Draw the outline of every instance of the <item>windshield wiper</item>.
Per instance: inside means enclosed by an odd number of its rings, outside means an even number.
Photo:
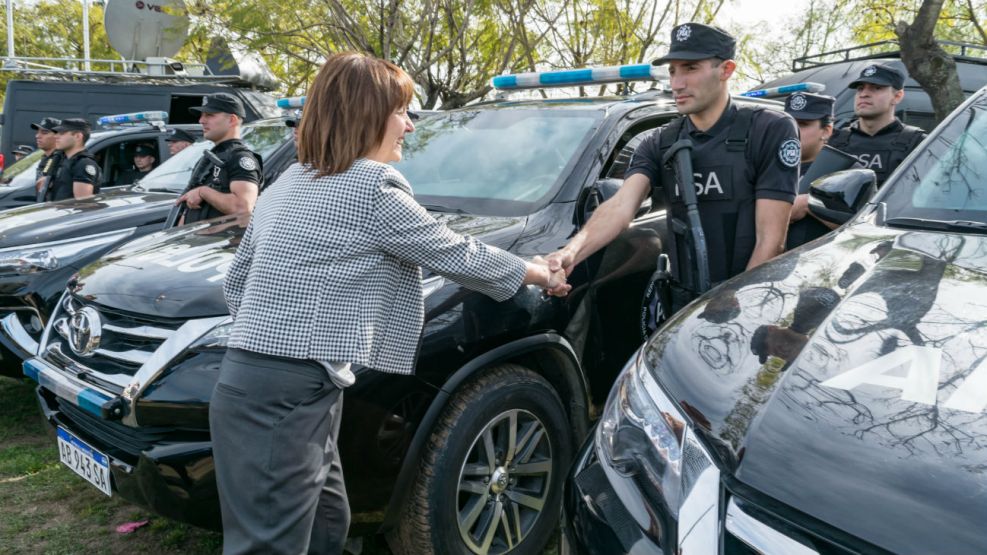
[[[429,211],[444,213],[467,214],[469,213],[461,208],[452,207],[436,204],[430,204],[422,203],[421,205]]]
[[[898,217],[885,220],[885,225],[919,229],[926,229],[956,231],[967,231],[987,233],[987,223],[978,221],[960,220],[940,220],[906,217]]]

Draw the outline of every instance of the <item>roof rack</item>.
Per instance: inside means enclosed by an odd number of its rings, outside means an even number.
[[[795,72],[816,67],[851,61],[881,58],[900,58],[900,47],[897,40],[886,40],[873,43],[810,55],[794,59],[792,63],[792,71]],[[962,42],[940,40],[936,42],[956,58],[965,61],[987,65],[987,46]]]
[[[187,84],[225,84],[250,85],[237,75],[215,75],[206,64],[181,62],[165,58],[150,59],[146,61],[121,59],[117,60],[97,59],[29,57],[5,57],[0,71],[18,73],[32,78],[108,82],[182,83]]]

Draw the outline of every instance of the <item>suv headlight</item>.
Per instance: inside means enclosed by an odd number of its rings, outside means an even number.
[[[641,349],[631,360],[618,379],[610,395],[597,428],[597,444],[604,460],[621,476],[634,479],[640,486],[653,487],[654,491],[644,492],[657,508],[678,523],[678,545],[684,554],[686,545],[701,553],[710,540],[716,547],[719,513],[718,509],[719,499],[719,471],[706,449],[695,435],[690,424],[679,408],[664,391],[644,363]]]
[[[54,270],[83,258],[107,246],[124,239],[132,234],[136,228],[129,228],[121,230],[100,234],[60,241],[0,249],[0,274],[23,273],[29,273]]]

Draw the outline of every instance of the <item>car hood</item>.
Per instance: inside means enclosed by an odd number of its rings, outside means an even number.
[[[718,451],[735,478],[759,492],[881,548],[900,553],[987,552],[987,427],[987,261],[987,237],[894,230],[861,223],[765,264],[722,285],[677,314],[645,347],[645,360],[673,399],[677,400]]]
[[[143,192],[132,189],[126,189],[106,193],[79,200],[74,199],[25,206],[0,212],[0,248],[20,246],[74,238],[82,236],[151,224],[159,221],[163,223],[176,198],[175,194],[156,192]]]
[[[228,217],[177,228],[149,235],[126,244],[80,271],[77,292],[92,301],[108,307],[157,317],[186,319],[228,314],[222,290],[223,279],[249,220],[245,218]],[[457,232],[470,235],[492,245],[508,249],[524,229],[525,218],[440,214],[433,215]]]

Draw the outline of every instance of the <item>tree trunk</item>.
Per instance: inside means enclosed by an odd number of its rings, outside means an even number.
[[[937,120],[942,121],[949,113],[963,102],[964,96],[958,77],[955,59],[935,41],[934,34],[935,27],[945,0],[923,0],[921,7],[910,25],[900,20],[896,27],[896,33],[900,44],[901,58],[911,77],[915,79],[929,95]]]

